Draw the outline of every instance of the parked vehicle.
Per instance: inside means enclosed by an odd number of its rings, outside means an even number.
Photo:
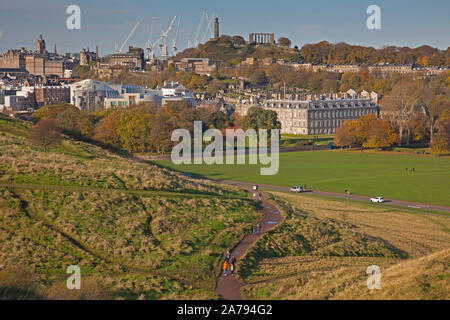
[[[384,203],[385,201],[386,200],[382,197],[374,197],[376,198],[371,198],[370,201],[374,203]]]
[[[298,193],[303,192],[303,187],[301,186],[294,186],[289,190],[292,192]]]

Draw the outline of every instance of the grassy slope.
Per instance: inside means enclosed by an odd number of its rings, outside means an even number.
[[[450,262],[450,250],[446,250],[437,252],[415,260],[407,261],[394,265],[387,269],[382,273],[381,284],[381,289],[370,291],[362,285],[349,286],[336,296],[340,299],[394,299],[423,300],[427,299],[440,300],[446,300],[450,299],[450,274],[449,270]]]
[[[159,164],[182,171],[218,179],[225,179],[284,186],[305,185],[316,190],[339,192],[349,189],[355,194],[371,196],[382,196],[393,199],[450,206],[450,198],[447,193],[450,188],[450,158],[435,158],[424,156],[364,152],[328,151],[310,151],[305,152],[293,152],[280,154],[280,169],[277,175],[271,176],[261,176],[259,165],[186,165],[176,166],[170,161],[158,161]],[[406,172],[405,168],[416,168],[414,173]]]
[[[306,196],[287,195],[282,193],[275,194],[286,218],[285,223],[259,240],[244,259],[239,274],[245,283],[244,294],[247,298],[260,299],[408,299],[448,299],[448,274],[450,239],[450,220],[445,217],[432,217],[423,215],[389,211],[385,209],[349,204],[344,202],[324,200]],[[368,266],[374,264],[380,266],[382,273],[382,290],[370,294],[366,286],[367,276],[365,272]],[[441,252],[436,260],[433,256],[425,263],[419,263],[418,269],[412,273],[412,266],[417,264],[417,259],[434,253]]]
[[[28,141],[29,128],[26,123],[0,118],[0,184],[35,184],[56,186],[51,189],[0,187],[0,293],[1,297],[86,298],[143,298],[154,299],[177,298],[215,298],[215,274],[224,252],[246,233],[259,214],[252,203],[237,189],[215,185],[207,181],[195,180],[146,163],[120,157],[89,144],[68,140],[46,152]],[[69,292],[65,287],[67,265],[80,265],[82,273],[82,293]],[[158,194],[160,190],[178,192],[174,195]],[[17,276],[15,270],[23,270]],[[75,187],[70,189],[58,186]]]

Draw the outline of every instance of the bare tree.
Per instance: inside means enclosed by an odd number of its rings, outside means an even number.
[[[47,151],[50,145],[60,142],[62,138],[60,129],[56,126],[54,121],[51,119],[44,119],[46,120],[41,120],[32,128],[31,133],[31,139],[44,148],[45,151]]]
[[[389,117],[394,121],[399,129],[399,145],[402,145],[405,127],[407,129],[410,122],[414,114],[416,107],[424,103],[426,99],[426,92],[424,82],[418,80],[414,81],[408,80],[400,80],[394,87],[390,95],[384,99],[382,106],[389,113]],[[407,142],[409,144],[409,136]]]

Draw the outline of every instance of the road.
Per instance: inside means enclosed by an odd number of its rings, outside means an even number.
[[[436,212],[441,212],[444,214],[433,213],[422,211],[423,213],[449,217],[450,207],[427,204],[412,202],[403,201],[397,200],[386,199],[386,202],[382,204],[376,204],[377,206],[384,207],[398,207],[405,208],[406,210],[410,209],[419,210],[428,210]],[[307,190],[306,193],[319,196],[337,198],[351,200],[361,201],[365,202],[370,203],[370,197],[358,195],[349,195],[342,193],[338,193],[322,191],[312,190]],[[290,187],[275,186],[273,185],[258,184],[259,187],[269,190],[278,191],[284,191],[282,192],[290,191]],[[252,186],[256,184],[254,183],[226,180],[215,180],[223,183],[246,187]]]

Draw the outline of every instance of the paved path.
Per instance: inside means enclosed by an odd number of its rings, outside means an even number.
[[[382,204],[377,204],[377,206],[387,207],[392,206],[402,207],[406,209],[425,210],[429,210],[437,212],[450,213],[450,207],[427,204],[420,203],[386,199],[388,201]],[[342,193],[338,193],[322,191],[311,190],[307,190],[307,194],[308,193],[315,195],[338,198],[368,202],[370,202],[370,197],[358,195],[349,195]],[[280,191],[290,191],[290,187],[284,187],[280,186],[257,184],[261,187],[269,190]],[[217,180],[223,183],[231,184],[246,187],[255,185],[255,183],[250,183],[237,181],[223,180]],[[438,214],[436,215],[449,217],[449,215],[443,214]],[[423,213],[432,214],[432,213],[423,212]]]
[[[265,233],[271,230],[282,222],[283,218],[279,210],[267,201],[267,195],[263,193],[261,205],[261,210],[264,214],[264,216],[260,223],[261,233],[255,235],[251,234],[247,236],[230,252],[230,256],[235,256],[237,261],[237,265],[236,269],[239,269],[239,261],[240,259],[252,244],[253,244]],[[242,285],[236,274],[232,276],[229,274],[225,277],[222,272],[216,282],[216,292],[220,297],[221,299],[230,300],[243,300],[241,293]]]

